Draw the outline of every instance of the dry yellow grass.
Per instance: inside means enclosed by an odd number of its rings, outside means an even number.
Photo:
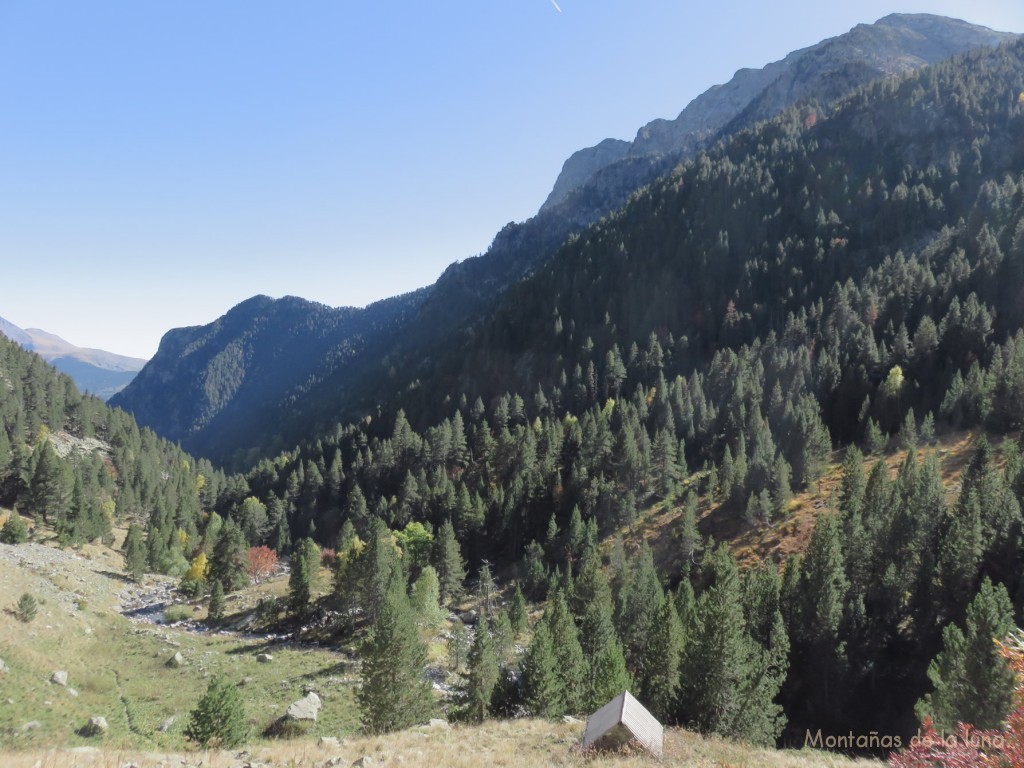
[[[110,743],[91,751],[56,751],[29,753],[0,753],[0,763],[6,768],[120,768],[130,764],[142,768],[200,766],[204,768],[238,768],[249,763],[270,768],[318,768],[330,764],[347,767],[363,755],[373,758],[373,766],[443,766],[447,768],[478,768],[488,766],[515,768],[539,768],[551,766],[691,766],[698,768],[846,768],[883,765],[877,761],[855,760],[821,752],[760,749],[715,738],[706,738],[675,728],[666,731],[664,762],[643,754],[583,754],[578,747],[582,734],[583,724],[529,720],[488,722],[481,726],[444,728],[419,728],[382,736],[344,740],[339,747],[322,747],[311,741],[263,745],[247,751],[209,751],[190,753],[148,753],[119,749]]]

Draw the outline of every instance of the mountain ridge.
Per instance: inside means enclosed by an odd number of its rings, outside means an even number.
[[[70,376],[81,390],[89,392],[106,400],[125,387],[146,364],[146,360],[118,354],[99,349],[79,347],[54,334],[38,328],[23,329],[0,317],[0,333],[25,348],[34,352],[62,372]]]
[[[693,99],[675,119],[654,119],[639,129],[631,143],[612,138],[574,153],[566,162],[541,210],[551,208],[568,199],[571,193],[595,179],[595,175],[620,162],[666,156],[689,157],[710,144],[723,129],[731,132],[777,114],[783,108],[815,94],[822,101],[834,99],[867,79],[906,72],[974,47],[997,44],[1016,37],[1015,33],[999,32],[958,20],[927,14],[903,14],[893,13],[872,24],[859,24],[845,33],[795,51],[759,69],[742,68],[726,83],[714,85]],[[856,63],[864,69],[860,72],[849,70]]]
[[[487,253],[451,264],[431,287],[354,311],[345,327],[337,327],[333,343],[318,351],[319,361],[297,361],[271,372],[278,379],[294,373],[287,387],[267,382],[265,398],[253,397],[260,409],[248,411],[242,402],[231,403],[233,382],[217,378],[224,369],[202,370],[174,354],[158,353],[145,372],[114,399],[115,404],[134,412],[140,421],[191,450],[218,461],[248,461],[288,447],[271,426],[270,414],[289,427],[288,434],[306,436],[330,428],[334,423],[375,413],[382,401],[394,401],[432,377],[438,359],[491,316],[511,289],[546,262],[568,238],[622,207],[638,189],[667,174],[692,151],[751,126],[761,114],[779,110],[810,94],[827,104],[855,88],[884,76],[888,65],[894,73],[911,70],[927,57],[1013,36],[938,17],[891,16],[873,25],[863,25],[758,70],[741,70],[734,79],[699,96],[680,115],[686,115],[683,140],[675,137],[669,121],[647,123],[632,146],[677,148],[670,151],[639,151],[623,156],[621,143],[602,143],[606,163],[554,204],[545,203],[535,216],[522,223],[510,223],[497,233]],[[870,66],[856,56],[866,39],[876,41],[870,48],[877,64]],[[195,391],[199,378],[212,389],[201,397],[182,399],[174,392]],[[237,385],[253,393],[260,386],[259,377],[247,369],[245,383]],[[244,368],[245,358],[224,344],[220,351]],[[216,426],[209,410],[209,396],[225,403],[216,407]],[[899,48],[907,38],[912,39],[912,56]],[[756,100],[773,84],[780,91]],[[783,82],[783,70],[796,72]],[[218,336],[206,333],[207,344]]]

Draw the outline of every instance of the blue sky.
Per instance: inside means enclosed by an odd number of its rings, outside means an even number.
[[[494,0],[407,2],[184,0],[0,1],[0,315],[22,327],[41,327],[74,343],[148,358],[168,328],[209,322],[251,294],[296,295],[333,305],[360,305],[431,283],[450,262],[483,252],[501,225],[535,214],[569,154],[608,137],[631,139],[641,125],[657,117],[673,117],[695,96],[744,67],[759,67],[790,52],[896,11],[946,14],[998,29],[1024,32],[1024,4],[1020,0],[833,4],[807,1],[556,0]]]

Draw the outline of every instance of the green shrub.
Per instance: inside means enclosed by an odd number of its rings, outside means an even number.
[[[186,605],[173,605],[165,609],[163,616],[164,623],[170,624],[191,619],[192,617],[192,609]]]
[[[28,529],[22,520],[20,516],[15,509],[10,515],[0,531],[0,542],[8,544],[20,544],[26,542],[29,537]]]
[[[19,600],[16,611],[17,618],[23,622],[27,623],[31,621],[37,616],[38,604],[35,598],[29,593],[24,593]]]
[[[249,737],[249,726],[246,721],[243,701],[237,687],[220,675],[209,681],[207,691],[190,714],[188,723],[184,732],[187,738],[204,746],[217,746],[234,747],[244,742]]]

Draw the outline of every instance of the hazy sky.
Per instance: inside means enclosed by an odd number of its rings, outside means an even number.
[[[209,322],[251,294],[296,295],[333,305],[360,305],[431,283],[447,264],[484,251],[501,225],[535,214],[569,154],[609,136],[632,140],[638,127],[656,117],[674,118],[693,97],[744,67],[759,67],[800,48],[896,11],[941,13],[1002,30],[1024,32],[1022,0],[836,3],[808,1],[574,0],[553,0],[434,0],[265,2],[261,0],[0,1],[0,315],[22,327],[41,327],[79,345],[150,357],[167,328]]]

